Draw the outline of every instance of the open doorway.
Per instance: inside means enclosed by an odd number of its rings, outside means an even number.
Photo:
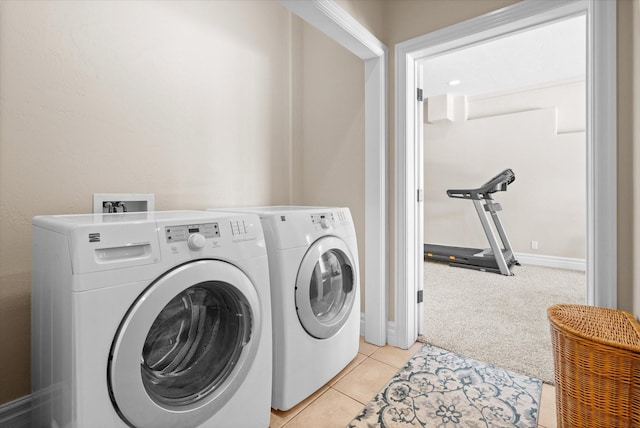
[[[425,250],[424,325],[421,338],[434,345],[553,382],[553,364],[550,352],[542,352],[550,340],[545,308],[558,303],[586,304],[586,208],[587,204],[586,141],[586,15],[579,15],[422,61],[424,109],[424,242],[432,252]],[[479,217],[500,217],[516,258],[523,266],[506,269],[507,278],[491,273],[490,262],[500,266],[488,245],[493,233],[484,233],[491,221],[481,224]],[[449,189],[476,189],[507,168],[513,171],[516,180],[488,195],[496,201],[485,207],[497,210],[490,216],[474,208],[475,200],[462,198],[460,193],[447,194]],[[468,269],[447,268],[450,261]],[[444,264],[433,258],[448,259]]]
[[[508,167],[515,172],[516,180],[508,191],[495,193],[495,199],[505,207],[500,213],[519,261],[529,264],[586,270],[586,187],[586,16],[581,15],[422,61],[423,75],[423,95],[425,99],[424,156],[425,243],[435,243],[450,246],[484,248],[489,244],[470,201],[458,201],[448,197],[445,190],[477,187]]]
[[[587,17],[587,177],[587,225],[589,238],[587,244],[587,275],[588,303],[608,307],[616,307],[616,120],[615,71],[615,7],[609,2],[586,0],[559,2],[522,2],[493,13],[415,38],[396,45],[396,126],[395,131],[396,153],[396,265],[396,304],[395,343],[402,348],[417,338],[418,314],[421,310],[418,290],[423,274],[422,263],[423,245],[421,207],[421,182],[422,159],[416,155],[421,139],[417,137],[422,119],[415,96],[418,82],[419,61],[516,33],[551,22],[586,13]]]

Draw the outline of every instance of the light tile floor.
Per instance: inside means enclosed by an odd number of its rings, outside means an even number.
[[[415,353],[422,344],[417,343],[407,350],[400,349],[389,345],[380,347],[366,343],[361,337],[359,352],[352,362],[339,374],[303,402],[286,412],[274,410],[271,413],[270,428],[344,428],[377,393],[384,387],[389,380]],[[541,402],[538,428],[556,428],[555,403],[555,392],[553,387],[544,383]]]

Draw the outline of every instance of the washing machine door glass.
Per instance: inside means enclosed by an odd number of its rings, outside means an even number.
[[[190,287],[172,299],[162,310],[153,323],[145,341],[142,352],[141,370],[145,388],[152,399],[161,405],[180,406],[195,402],[222,384],[230,374],[250,331],[251,312],[247,299],[238,293],[228,284],[215,281],[209,281]]]
[[[299,320],[306,331],[315,338],[324,339],[332,336],[344,325],[351,313],[355,298],[357,282],[353,259],[345,242],[335,237],[325,237],[315,242],[306,253],[300,266],[296,286],[296,306]]]
[[[258,296],[249,278],[236,267],[220,261],[202,260],[181,266],[158,279],[140,296],[123,321],[112,347],[108,375],[111,397],[116,409],[124,420],[133,426],[173,427],[195,427],[210,418],[231,398],[244,379],[257,352],[261,326],[261,313]]]

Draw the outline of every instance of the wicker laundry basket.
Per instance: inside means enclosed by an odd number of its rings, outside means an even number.
[[[589,306],[564,304],[552,306],[547,310],[551,328],[556,388],[557,421],[559,428],[594,427],[618,428],[629,427],[640,427],[640,325],[630,313],[618,310]]]

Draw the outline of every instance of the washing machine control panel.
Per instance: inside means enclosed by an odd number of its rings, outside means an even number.
[[[335,221],[333,214],[334,213],[323,213],[321,214],[312,214],[311,216],[311,220],[314,225],[320,225],[322,229],[326,229],[330,227]]]
[[[215,238],[220,238],[220,233],[219,224],[217,223],[212,223],[189,225],[177,225],[165,227],[165,235],[168,243],[187,241],[190,248],[194,249],[201,248],[204,244],[204,239]]]

